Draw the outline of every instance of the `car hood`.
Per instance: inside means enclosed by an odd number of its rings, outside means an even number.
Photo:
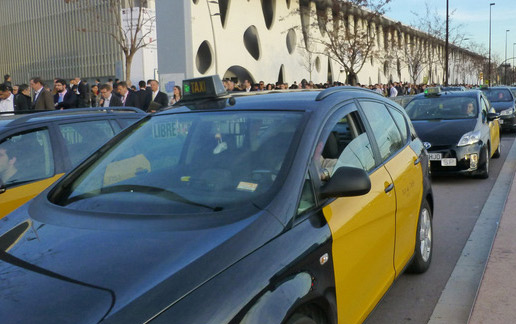
[[[126,225],[121,220],[119,230],[108,225],[104,227],[102,215],[88,216],[68,211],[61,207],[41,208],[42,196],[1,220],[0,229],[1,262],[0,267],[2,286],[0,294],[0,313],[9,315],[8,322],[41,323],[60,322],[59,318],[66,318],[68,322],[79,323],[97,322],[105,318],[108,322],[113,313],[118,322],[144,322],[162,310],[178,301],[214,276],[280,233],[284,228],[275,217],[264,211],[256,211],[249,217],[216,226],[174,230],[164,225],[165,231],[138,226],[139,220],[130,219]],[[81,228],[66,225],[76,219],[78,224],[84,223],[85,216],[96,224],[97,228]],[[39,217],[44,213],[58,214],[67,212],[67,221],[61,223],[55,218]]]
[[[432,146],[443,145],[450,145],[457,144],[464,134],[471,131],[475,128],[478,119],[458,119],[456,120],[438,120],[424,121],[416,120],[412,122],[418,136],[423,142],[429,142]]]
[[[491,102],[491,104],[496,111],[496,112],[500,112],[500,111],[514,107],[514,103],[511,101],[507,102]]]

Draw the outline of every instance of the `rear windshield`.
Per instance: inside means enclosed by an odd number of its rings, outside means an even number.
[[[482,90],[486,95],[491,102],[511,102],[513,99],[511,92],[507,89],[482,89]]]
[[[447,119],[459,119],[476,118],[478,114],[478,107],[476,99],[471,97],[423,97],[412,100],[406,107],[406,112],[412,120],[424,120]]]
[[[260,111],[220,112],[196,112],[154,116],[135,127],[82,172],[65,187],[56,189],[60,194],[52,199],[54,203],[78,210],[90,210],[131,214],[178,214],[215,212],[254,203],[273,196],[273,192],[283,181],[291,159],[292,144],[304,113],[296,112]]]

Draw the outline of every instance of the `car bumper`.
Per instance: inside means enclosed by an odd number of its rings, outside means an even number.
[[[504,130],[512,130],[516,125],[516,116],[512,115],[502,115],[504,116],[500,116],[500,125],[503,131]]]
[[[430,161],[430,169],[433,174],[458,173],[471,173],[476,171],[485,163],[482,152],[483,143],[476,143],[475,144],[459,147],[455,145],[447,147],[433,147],[428,150]],[[442,155],[440,160],[435,159],[435,155],[436,153]]]

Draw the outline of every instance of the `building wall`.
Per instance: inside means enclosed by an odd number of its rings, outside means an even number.
[[[73,1],[67,4],[64,0],[0,0],[0,31],[0,46],[1,50],[0,61],[0,74],[10,73],[14,83],[27,83],[31,77],[40,76],[45,80],[51,80],[56,77],[70,79],[79,76],[83,78],[111,78],[116,77],[123,78],[123,56],[119,47],[107,33],[100,32],[94,32],[91,23],[91,9],[96,8],[101,12],[108,12],[106,1],[100,0],[79,0],[80,5]],[[151,1],[151,9],[155,4]]]
[[[237,78],[241,81],[249,77],[254,81],[276,82],[279,78],[289,83],[303,79],[310,79],[316,83],[336,80],[344,82],[346,75],[340,64],[323,54],[315,54],[310,58],[303,40],[303,28],[309,31],[312,37],[324,37],[310,15],[304,15],[298,0],[250,0],[246,1],[226,0],[211,1],[205,0],[183,0],[181,5],[172,5],[167,1],[161,0],[156,3],[157,8],[158,40],[160,45],[164,38],[175,39],[191,34],[191,40],[180,41],[178,46],[167,46],[167,56],[163,55],[164,51],[159,52],[159,64],[160,74],[177,83],[181,81],[182,76],[189,78],[215,74],[225,77]],[[377,27],[373,22],[373,28],[378,31],[377,48],[383,49],[406,43],[419,43],[435,56],[444,56],[444,42],[421,32],[383,17]],[[358,75],[359,82],[364,84],[385,83],[390,80],[410,82],[410,77],[406,66],[401,68],[401,81],[398,75],[395,60],[385,65],[385,59],[375,59],[366,63]],[[465,60],[450,60],[450,83],[458,82],[476,83],[479,71],[460,69],[456,67],[465,64]],[[419,76],[418,82],[442,82],[444,59],[432,65],[432,73],[428,73],[429,67]],[[315,10],[318,0],[311,0],[308,5],[310,9]],[[315,67],[310,75],[306,62],[310,60]],[[324,49],[312,44],[314,52],[323,52]],[[172,9],[183,5],[179,11]],[[359,20],[359,25],[368,23]],[[170,62],[178,57],[177,63]],[[177,36],[170,36],[171,32]]]

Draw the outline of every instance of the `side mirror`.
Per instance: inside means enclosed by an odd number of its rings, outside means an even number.
[[[492,121],[498,118],[499,118],[500,115],[497,113],[491,113],[491,112],[487,114],[487,119],[488,121]]]
[[[330,179],[321,189],[320,195],[321,199],[335,197],[348,197],[364,195],[368,193],[371,189],[371,184],[369,176],[363,169],[352,167],[339,167],[334,173]]]

